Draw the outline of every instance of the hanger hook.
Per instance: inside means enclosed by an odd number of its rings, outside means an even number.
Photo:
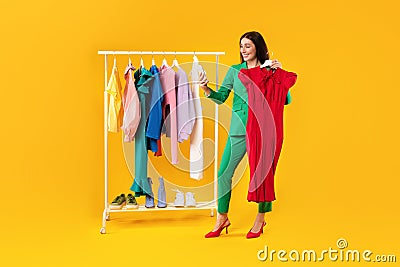
[[[144,51],[140,51],[140,57],[141,67],[144,67],[144,64],[142,56],[143,52]]]
[[[175,52],[175,60],[176,58],[176,50]]]

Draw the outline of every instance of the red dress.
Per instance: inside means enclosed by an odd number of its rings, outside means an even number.
[[[250,184],[247,199],[254,202],[269,202],[275,200],[274,183],[274,175],[281,150],[283,141],[283,112],[285,103],[289,88],[293,86],[297,79],[297,74],[283,70],[279,68],[275,70],[257,67],[249,69],[240,69],[239,78],[247,89],[248,95],[248,119],[246,127],[246,148],[248,156],[250,168]]]

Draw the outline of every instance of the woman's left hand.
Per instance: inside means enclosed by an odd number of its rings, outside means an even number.
[[[282,64],[277,60],[276,59],[272,60],[271,68],[275,69],[278,68],[282,68]]]

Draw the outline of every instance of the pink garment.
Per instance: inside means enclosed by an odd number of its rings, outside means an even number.
[[[184,70],[179,67],[176,74],[177,96],[177,120],[178,138],[178,142],[182,142],[188,139],[193,129],[196,117],[193,101],[192,92],[189,87],[188,78]]]
[[[133,140],[141,118],[139,96],[138,98],[137,90],[135,86],[132,73],[136,69],[130,63],[125,70],[125,77],[126,83],[124,93],[122,96],[122,101],[124,110],[124,114],[122,127],[124,134],[124,141],[129,142],[133,141]]]
[[[175,84],[175,71],[170,67],[165,66],[161,66],[160,71],[160,79],[164,97],[164,100],[162,105],[162,109],[164,124],[166,124],[166,128],[171,130],[166,132],[168,137],[168,132],[170,132],[172,164],[178,164],[178,139],[177,122],[176,105],[177,107]],[[167,114],[167,107],[169,104],[169,114]],[[161,151],[161,149],[158,150]]]

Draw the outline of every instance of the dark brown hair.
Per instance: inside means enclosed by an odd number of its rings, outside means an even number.
[[[239,43],[239,47],[243,38],[247,38],[253,42],[256,48],[256,56],[257,58],[260,62],[262,65],[265,61],[265,60],[269,59],[269,55],[267,46],[265,41],[261,34],[255,31],[250,31],[252,32],[247,32],[241,36]],[[244,61],[242,54],[240,52],[241,63],[245,62]]]

